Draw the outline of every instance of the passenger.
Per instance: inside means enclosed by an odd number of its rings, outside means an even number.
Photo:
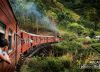
[[[11,63],[10,59],[8,55],[4,50],[5,47],[8,46],[8,43],[6,39],[0,39],[0,61],[4,61],[10,64],[11,64]]]

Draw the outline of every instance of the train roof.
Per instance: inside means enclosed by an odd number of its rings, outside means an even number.
[[[32,36],[36,36],[41,37],[39,36],[44,37],[55,37],[53,36],[48,36],[40,35],[29,33],[23,30],[20,31],[23,32]]]

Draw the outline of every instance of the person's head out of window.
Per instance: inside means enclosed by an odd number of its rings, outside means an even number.
[[[4,52],[4,48],[9,45],[8,44],[8,43],[7,39],[3,38],[1,39],[0,40],[0,59],[8,63],[9,64],[11,64],[11,60],[10,60],[9,56],[5,50]]]
[[[4,48],[4,47],[8,46],[8,42],[7,39],[0,39],[0,48]]]

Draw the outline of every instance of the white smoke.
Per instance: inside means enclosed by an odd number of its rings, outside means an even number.
[[[23,15],[29,17],[33,17],[31,18],[37,20],[35,22],[39,24],[43,25],[48,29],[54,32],[58,31],[56,29],[55,23],[54,25],[53,22],[51,22],[49,18],[45,16],[40,12],[39,11],[35,3],[34,5],[34,2],[28,2],[25,0],[17,0],[13,1],[15,0],[10,0],[11,3],[12,1],[11,5],[13,2],[13,5],[12,5],[16,14],[16,12],[20,13],[21,17]]]

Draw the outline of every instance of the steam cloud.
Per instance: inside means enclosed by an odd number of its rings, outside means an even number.
[[[55,26],[56,25],[52,23],[54,22],[51,22],[49,18],[43,15],[38,9],[35,3],[34,5],[34,2],[28,2],[25,0],[10,0],[10,4],[11,3],[13,8],[16,14],[16,11],[18,14],[19,12],[21,16],[33,17],[32,18],[33,21],[34,19],[36,24],[37,23],[43,25],[48,29],[54,32],[56,32],[57,31]]]

